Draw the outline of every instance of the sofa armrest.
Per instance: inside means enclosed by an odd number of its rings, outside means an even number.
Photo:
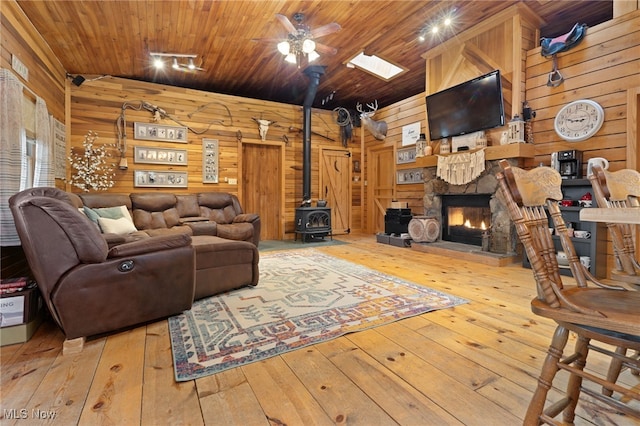
[[[236,216],[233,220],[233,223],[250,223],[254,222],[259,219],[259,215],[254,213],[243,213],[245,214],[240,214]]]
[[[174,234],[170,234],[152,237],[115,246],[110,249],[108,253],[108,258],[113,258],[138,255],[152,252],[187,246],[191,244],[191,239],[190,235],[182,233],[176,233]]]
[[[217,236],[217,223],[213,221],[209,221],[207,222],[192,222],[187,224],[192,230],[194,236],[204,235]]]
[[[109,247],[112,247],[116,245],[122,244],[127,242],[125,235],[123,235],[112,233],[103,233],[102,235]]]

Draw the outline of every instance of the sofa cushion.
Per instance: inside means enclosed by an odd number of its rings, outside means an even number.
[[[119,235],[125,235],[137,231],[137,230],[132,221],[125,217],[121,217],[116,219],[113,219],[105,217],[98,217],[98,223],[103,233],[111,233]]]
[[[128,210],[131,210],[131,201],[128,194],[108,193],[79,193],[78,196],[82,201],[83,205],[88,207],[95,208],[114,207],[124,205],[126,206]]]
[[[220,193],[212,192],[210,193],[202,193],[198,194],[198,202],[200,206],[200,215],[207,217],[211,221],[217,222],[219,224],[227,224],[232,223],[237,214],[241,213],[234,204],[234,200],[231,194],[227,193]]]
[[[193,235],[193,233],[190,227],[185,225],[175,226],[170,228],[166,228],[146,229],[144,232],[151,237],[165,235],[174,233],[178,234],[182,234]]]
[[[98,219],[101,217],[105,218],[114,219],[125,218],[133,224],[133,221],[129,212],[126,206],[122,204],[122,206],[113,207],[95,208],[91,208],[86,206],[83,208],[85,215],[94,222],[98,223]]]
[[[198,217],[200,214],[200,209],[197,196],[194,194],[189,194],[187,195],[184,194],[180,195],[176,195],[177,202],[176,206],[178,213],[181,218],[194,217]]]
[[[175,208],[177,202],[176,195],[169,193],[132,193],[130,196],[131,199],[132,209],[140,209],[153,212],[163,211],[171,208]]]
[[[169,228],[180,224],[180,216],[176,207],[177,199],[174,194],[166,193],[133,193],[131,196],[134,223],[138,229],[146,230],[150,229]]]

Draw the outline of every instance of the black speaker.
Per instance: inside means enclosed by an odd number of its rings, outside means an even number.
[[[85,80],[84,76],[78,75],[72,79],[72,83],[78,87],[82,85]]]

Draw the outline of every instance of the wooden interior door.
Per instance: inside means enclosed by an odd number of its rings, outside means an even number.
[[[283,148],[279,145],[243,142],[241,154],[241,183],[242,187],[240,191],[242,207],[245,213],[256,213],[260,215],[261,221],[261,240],[282,240],[284,233],[284,221],[283,158]]]
[[[368,189],[367,196],[367,209],[368,213],[367,228],[367,232],[376,233],[384,232],[384,218],[387,208],[391,207],[391,202],[395,196],[395,155],[392,145],[373,148],[367,150],[367,159],[368,157],[367,172]]]
[[[350,233],[351,224],[351,154],[349,150],[341,150],[321,148],[320,179],[320,183],[319,198],[327,200],[327,206],[331,208],[331,218],[332,232],[334,235]]]

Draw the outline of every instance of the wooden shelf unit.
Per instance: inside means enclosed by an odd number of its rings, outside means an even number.
[[[605,254],[606,242],[606,226],[602,223],[581,221],[579,216],[582,207],[574,206],[569,207],[561,207],[562,215],[566,223],[572,223],[575,230],[585,230],[591,233],[590,239],[572,237],[571,240],[578,256],[589,256],[591,260],[590,272],[597,278],[606,278],[606,258]],[[589,179],[568,179],[563,181],[562,186],[563,198],[577,201],[587,192],[592,193],[591,185]],[[554,244],[557,252],[563,249],[562,248],[559,236],[553,235]],[[567,267],[560,267],[561,274],[571,276],[571,270]],[[529,268],[531,267],[528,259],[525,253],[523,257],[523,266]],[[551,219],[548,227],[553,227]]]

